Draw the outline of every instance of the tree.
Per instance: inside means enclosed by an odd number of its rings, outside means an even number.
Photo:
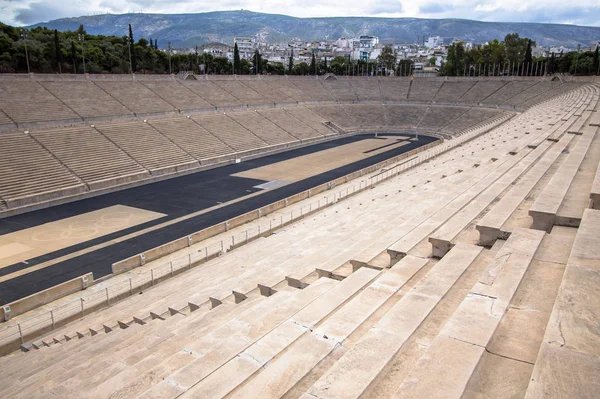
[[[294,65],[293,60],[294,62],[294,53],[292,48],[291,53],[291,54],[289,58],[288,71],[291,75]]]
[[[248,60],[244,59],[241,59],[240,62],[240,69],[239,73],[243,75],[247,75],[250,74],[251,66]],[[221,58],[228,59],[224,57],[219,57],[217,58]]]
[[[381,53],[378,57],[378,62],[386,68],[390,68],[393,69],[396,63],[396,57],[391,46],[384,46]]]
[[[317,74],[316,67],[316,58],[314,53],[313,52],[310,67],[310,69],[311,73],[315,75]]]
[[[240,72],[240,56],[238,47],[237,43],[238,42],[234,43],[234,53],[233,70],[234,74],[239,74]]]
[[[551,54],[550,60],[549,58],[546,70],[547,68],[547,73],[552,74],[554,73],[555,67],[555,54],[553,51]]]
[[[575,64],[576,56],[577,52],[569,52],[565,54],[564,55],[561,51],[561,55],[558,61],[558,72],[561,73],[570,73],[572,68],[576,65]]]
[[[484,45],[482,51],[485,62],[488,63],[488,75],[490,75],[490,63],[491,65],[491,74],[495,75],[500,74],[501,66],[505,61],[505,55],[504,42],[501,42],[496,39]]]
[[[304,62],[302,62],[293,68],[292,73],[292,74],[297,75],[306,75],[310,74],[310,68],[308,64]]]
[[[464,74],[464,70],[465,54],[464,47],[462,42],[457,42],[451,44],[448,49],[448,53],[447,58],[441,73],[446,76],[460,76]]]
[[[429,60],[429,65],[431,66],[435,66],[437,59],[436,57],[431,57]]]
[[[28,31],[29,35],[27,40],[30,68],[33,73],[53,73],[64,69],[70,72],[79,72],[77,67],[82,58],[82,45],[77,35],[85,35],[85,53],[86,71],[93,73],[129,73],[129,38],[127,33],[124,37],[87,35],[83,26],[79,26],[75,31],[61,31],[39,27],[34,28]],[[24,41],[20,36],[17,29],[0,23],[0,72],[25,72],[27,68],[25,57]],[[144,40],[140,40],[135,46],[135,54],[138,67],[147,73],[165,73],[168,68],[167,57],[164,51],[155,51],[153,46],[149,46],[149,41],[144,48]],[[180,60],[176,60],[176,65],[187,66],[191,61],[192,56],[182,55]],[[58,47],[56,43],[58,38]]]
[[[277,63],[267,63],[265,66],[265,71],[267,74],[274,75],[284,75],[285,69],[284,64],[280,62],[275,62]]]
[[[61,72],[62,54],[61,52],[59,38],[57,29],[55,29],[54,32],[54,43],[55,61],[57,65],[57,70],[60,74]]]
[[[257,48],[253,57],[253,70],[255,74],[261,74],[262,72],[262,58]]]
[[[131,24],[129,24],[129,43],[131,54],[131,65],[132,73],[135,73],[137,69],[136,55],[135,51],[134,42]]]
[[[527,69],[527,75],[529,74],[529,70],[532,62],[533,61],[532,54],[532,47],[531,49],[532,41],[528,40],[524,58],[523,62]]]
[[[413,61],[409,59],[403,59],[399,61],[396,71],[396,75],[399,76],[410,76],[412,73],[413,65]]]
[[[345,75],[349,69],[349,61],[347,57],[341,56],[337,56],[330,62],[329,69],[331,72],[337,75]]]
[[[318,62],[317,63],[317,75],[323,75],[329,72],[330,72],[330,68],[328,67],[327,60],[327,56],[325,56],[322,61]]]
[[[527,47],[530,41],[528,38],[521,38],[518,33],[513,33],[505,36],[504,43],[506,58],[510,61],[511,65],[516,64],[523,62],[527,49]],[[535,41],[531,41],[531,46],[535,45]]]
[[[599,52],[600,44],[599,42],[596,46],[596,47],[593,58],[593,74],[598,74],[598,73],[600,69],[600,65]]]
[[[77,56],[75,44],[74,40],[71,40],[71,57],[73,68],[73,72],[76,73],[77,73],[76,62]]]

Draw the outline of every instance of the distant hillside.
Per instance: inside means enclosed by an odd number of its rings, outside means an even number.
[[[165,47],[168,40],[175,46],[190,46],[212,42],[232,43],[234,36],[252,37],[258,35],[273,43],[287,41],[291,39],[311,40],[336,39],[342,37],[356,37],[360,35],[377,35],[385,43],[415,43],[418,36],[440,35],[449,40],[457,39],[478,43],[496,39],[502,40],[506,34],[517,32],[523,37],[528,37],[543,45],[562,45],[574,47],[578,44],[588,45],[600,39],[600,28],[570,25],[531,23],[512,23],[486,22],[456,19],[379,18],[363,17],[299,18],[282,15],[257,13],[246,11],[224,11],[195,14],[144,14],[98,15],[59,19],[34,25],[63,30],[75,30],[82,23],[90,34],[115,35],[123,36],[127,34],[127,24],[132,23],[135,38],[145,37],[159,40],[159,46]]]

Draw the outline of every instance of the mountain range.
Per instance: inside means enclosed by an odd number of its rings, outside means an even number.
[[[258,37],[270,43],[281,43],[296,39],[304,41],[321,40],[333,40],[343,37],[350,38],[366,35],[378,36],[383,43],[414,43],[430,36],[442,36],[446,42],[461,40],[476,43],[483,43],[495,39],[502,40],[506,34],[515,32],[536,41],[538,45],[575,47],[579,44],[587,46],[600,40],[600,27],[593,27],[557,24],[505,22],[488,22],[459,19],[383,18],[367,17],[345,17],[299,18],[283,15],[259,13],[242,10],[187,14],[148,14],[144,13],[110,14],[63,18],[33,25],[62,30],[76,30],[82,23],[89,34],[126,36],[128,32],[128,24],[132,25],[135,40],[141,37],[159,39],[159,47],[165,47],[168,40],[175,47],[188,47],[214,42],[233,44],[233,37]]]

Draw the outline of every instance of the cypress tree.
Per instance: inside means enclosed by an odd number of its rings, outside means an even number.
[[[523,62],[524,65],[527,70],[527,76],[529,73],[529,68],[532,62],[532,55],[531,40],[528,40],[527,46]]]
[[[261,57],[258,50],[255,50],[255,53],[253,59],[254,66],[254,70],[255,74],[260,74],[261,72]]]
[[[239,51],[237,43],[238,42],[234,43],[234,62],[233,69],[234,74],[239,74],[241,73],[240,68],[240,63],[241,65]]]
[[[59,39],[58,32],[56,28],[54,31],[54,36],[55,56],[55,60],[57,64],[58,68],[57,69],[60,74],[61,72],[62,55],[61,53]]]
[[[599,53],[600,44],[599,42],[596,46],[596,49],[593,58],[593,69],[594,67],[593,73],[596,74],[597,74],[600,68],[600,64]]]
[[[259,74],[262,74],[263,72],[263,67],[262,56],[259,51],[258,54],[258,68]]]
[[[310,63],[310,69],[315,76],[316,74],[316,60],[314,52],[312,55],[311,65]]]
[[[131,57],[132,61],[131,62],[131,68],[133,73],[135,73],[137,69],[134,42],[131,24],[129,24],[129,37],[130,41],[129,46],[130,44]]]
[[[76,73],[77,73],[76,68],[76,51],[75,44],[73,40],[71,40],[71,56],[73,68],[73,72]]]
[[[293,61],[294,55],[293,48],[291,51],[291,54],[289,58],[288,72],[291,73],[294,65],[293,66]]]
[[[548,62],[547,72],[551,74],[555,73],[554,72],[555,66],[555,54],[556,53],[552,52],[551,56]]]
[[[149,40],[150,49],[154,49],[153,45],[153,41],[151,37]]]

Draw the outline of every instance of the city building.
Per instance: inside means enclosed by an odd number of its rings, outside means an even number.
[[[443,37],[439,36],[430,36],[425,43],[425,47],[430,48],[434,48],[438,47],[443,46]]]
[[[237,43],[239,53],[241,58],[251,58],[254,54],[256,48],[256,44],[252,39],[248,38],[244,38],[234,37],[234,45]]]

